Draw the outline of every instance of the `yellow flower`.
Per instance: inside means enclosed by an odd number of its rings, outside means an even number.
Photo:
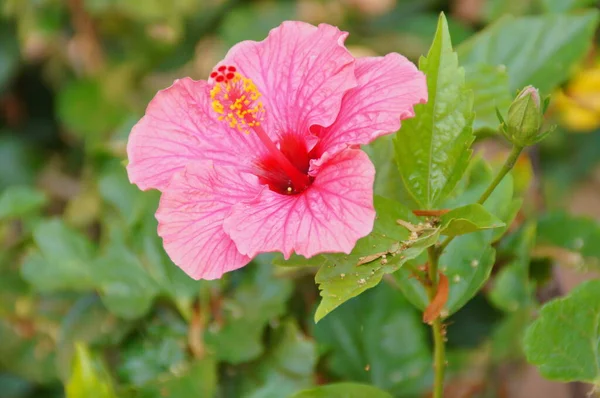
[[[560,90],[553,98],[562,125],[570,130],[578,132],[588,132],[596,129],[600,127],[600,64],[592,68],[581,71],[574,79],[570,81],[564,90]]]

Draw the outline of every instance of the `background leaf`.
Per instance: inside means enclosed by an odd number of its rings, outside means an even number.
[[[368,385],[355,383],[337,383],[319,387],[312,389],[302,391],[290,397],[291,398],[361,398],[365,397],[376,398],[393,398],[390,394],[374,387]]]
[[[498,130],[499,122],[496,113],[496,108],[500,111],[502,115],[506,115],[509,107],[512,101],[511,91],[509,88],[509,78],[506,68],[502,65],[495,66],[481,63],[466,66],[466,87],[474,92],[474,108],[475,118],[473,122],[473,129],[476,131],[487,129],[495,131]]]
[[[430,361],[430,350],[427,338],[427,329],[421,320],[421,315],[407,303],[402,294],[386,284],[381,285],[349,301],[325,318],[315,326],[314,332],[317,342],[325,347],[328,353],[327,365],[335,374],[348,380],[369,383],[388,391],[395,396],[410,397],[418,397],[429,380],[431,370]]]
[[[66,387],[66,398],[84,398],[92,396],[100,398],[116,398],[112,385],[107,372],[100,363],[91,353],[87,347],[81,344],[78,344],[75,351],[76,353],[71,377]]]
[[[598,10],[590,10],[576,15],[548,15],[516,18],[505,16],[460,45],[457,50],[461,61],[464,65],[505,65],[508,71],[511,90],[515,91],[532,84],[542,92],[548,94],[560,84],[566,80],[573,71],[573,67],[583,58],[589,48],[598,20]]]
[[[571,292],[567,297],[555,300],[547,304],[541,309],[539,317],[528,329],[525,338],[525,350],[528,361],[536,365],[545,377],[553,380],[566,381],[581,381],[600,385],[600,370],[598,366],[600,362],[600,280],[593,280],[584,283]]]

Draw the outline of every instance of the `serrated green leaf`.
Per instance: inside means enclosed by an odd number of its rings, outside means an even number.
[[[464,69],[459,67],[457,56],[453,51],[446,20],[443,13],[440,17],[435,37],[427,58],[420,58],[419,69],[426,74],[429,99],[427,103],[415,106],[415,117],[404,121],[401,129],[395,139],[396,158],[402,178],[408,190],[422,209],[433,209],[448,196],[461,178],[466,169],[471,153],[470,147],[474,137],[472,132],[473,112],[473,93],[466,89]]]
[[[461,235],[487,229],[492,229],[505,226],[505,223],[489,212],[481,204],[471,204],[454,209],[440,217],[440,232],[442,235],[453,236]]]
[[[10,186],[0,194],[0,220],[10,218],[18,218],[37,211],[46,204],[47,199],[44,193],[27,186]]]
[[[524,346],[528,361],[538,367],[542,375],[548,379],[566,382],[575,381],[586,382],[600,386],[600,307],[600,280],[592,280],[582,284],[575,289],[566,297],[554,300],[543,306],[538,319],[528,328],[524,341]]]
[[[299,392],[289,397],[290,398],[363,398],[367,397],[372,398],[392,398],[392,395],[375,387],[369,385],[356,383],[335,383]]]
[[[505,66],[495,66],[483,64],[465,66],[466,74],[466,87],[474,92],[474,106],[475,118],[473,122],[473,130],[476,131],[486,129],[496,131],[499,125],[499,121],[495,110],[499,110],[502,115],[505,115],[512,101],[509,85],[509,78]]]
[[[39,290],[45,291],[62,290],[60,289],[80,291],[89,290],[95,286],[91,264],[93,259],[94,251],[92,243],[84,236],[78,232],[66,226],[61,220],[54,219],[52,220],[44,221],[37,225],[33,233],[34,241],[39,249],[30,253],[25,260],[22,267],[22,277]]]
[[[439,229],[435,228],[424,230],[422,235],[411,240],[409,230],[397,224],[396,219],[419,222],[410,211],[397,202],[380,197],[375,197],[375,207],[377,214],[373,231],[367,236],[359,240],[351,254],[323,255],[328,260],[318,271],[315,278],[321,292],[322,299],[315,314],[315,322],[317,322],[344,302],[377,285],[385,274],[394,272],[407,261],[418,256],[428,247],[436,243],[439,236]]]
[[[508,71],[511,90],[518,90],[527,85],[532,85],[540,89],[542,93],[548,94],[569,77],[573,67],[586,55],[598,21],[598,10],[589,10],[576,15],[562,15],[558,14],[516,18],[508,16],[502,18],[460,45],[457,49],[461,62],[465,65],[505,65]]]
[[[116,398],[109,375],[99,360],[95,358],[86,346],[82,344],[76,344],[75,357],[71,377],[66,387],[66,398],[87,398],[92,396],[99,398]]]
[[[507,227],[502,227],[491,230],[485,230],[456,237],[445,250],[439,260],[439,270],[449,278],[449,298],[442,313],[450,315],[458,310],[478,292],[488,279],[495,261],[495,251],[491,244],[501,235],[497,232]],[[452,208],[466,205],[477,201],[479,197],[493,179],[493,174],[491,169],[483,160],[479,159],[473,162],[468,173],[457,189],[457,196],[446,201],[444,207]],[[483,206],[489,213],[494,214],[505,223],[508,217],[512,216],[511,212],[513,200],[513,180],[509,174],[498,186]],[[403,267],[393,275],[408,300],[423,311],[429,302],[426,290],[414,276],[408,267]],[[418,258],[415,264],[422,264],[426,262],[427,258]]]
[[[421,316],[406,300],[401,293],[387,284],[382,283],[375,288],[349,301],[314,326],[314,336],[325,352],[325,364],[330,372],[344,380],[371,384],[388,391],[395,396],[410,397],[419,397],[430,386],[431,358],[427,327],[422,321]]]

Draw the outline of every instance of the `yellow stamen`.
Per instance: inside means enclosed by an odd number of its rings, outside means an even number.
[[[213,110],[220,115],[219,119],[227,122],[231,128],[235,128],[241,132],[249,133],[252,128],[260,125],[260,121],[264,120],[264,115],[265,111],[262,102],[259,101],[261,94],[255,84],[249,79],[236,72],[234,77],[221,82],[216,82],[210,93]]]

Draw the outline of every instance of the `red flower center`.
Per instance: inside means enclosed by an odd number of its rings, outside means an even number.
[[[308,188],[315,178],[308,175],[310,160],[314,158],[309,154],[305,143],[303,139],[295,134],[290,133],[282,136],[279,143],[279,151],[300,174],[305,177],[301,179],[297,178],[297,173],[293,173],[295,178],[289,175],[285,168],[280,163],[279,156],[270,152],[261,158],[256,163],[257,169],[256,174],[262,184],[268,185],[271,190],[281,194],[290,195],[301,193]]]

